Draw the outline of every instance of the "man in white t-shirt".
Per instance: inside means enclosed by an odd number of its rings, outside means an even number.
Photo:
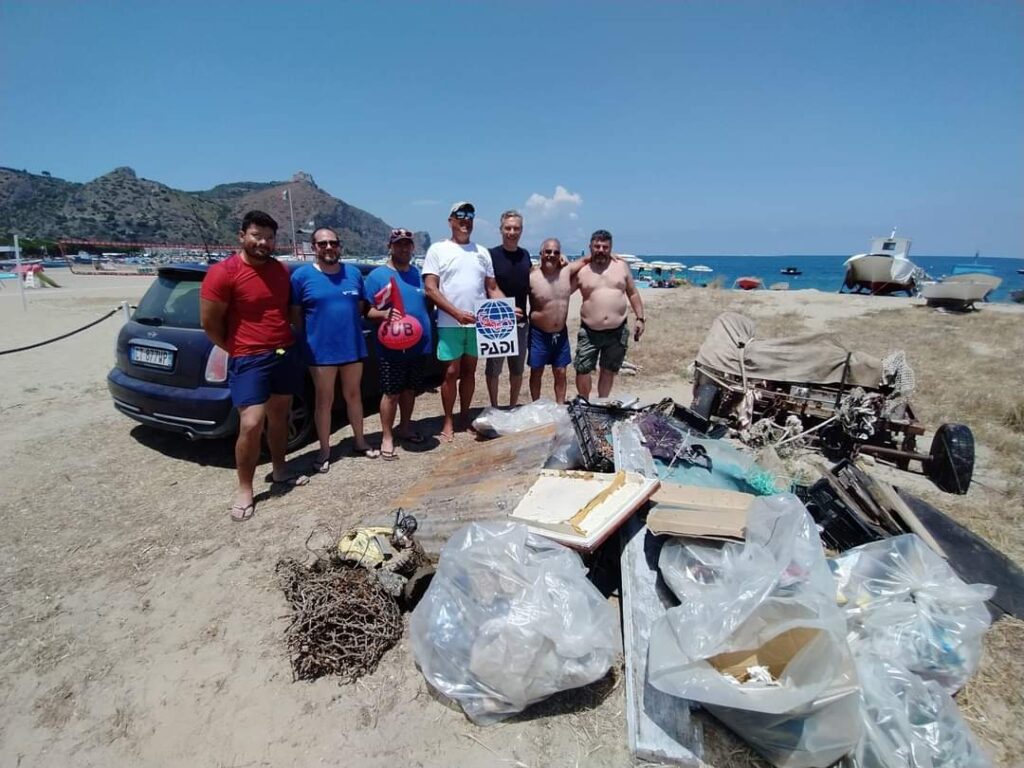
[[[456,393],[459,399],[461,428],[465,428],[474,391],[477,357],[475,304],[483,299],[505,297],[497,286],[489,250],[470,242],[476,209],[470,202],[459,202],[452,206],[448,221],[451,231],[451,238],[431,245],[426,254],[422,269],[426,295],[438,308],[438,333],[437,356],[445,365],[445,374],[441,389],[444,423],[440,437],[448,443],[454,439],[455,428],[453,415]]]

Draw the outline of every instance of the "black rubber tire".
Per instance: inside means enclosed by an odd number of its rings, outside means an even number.
[[[925,468],[927,475],[942,491],[962,495],[967,493],[972,479],[975,457],[975,445],[972,432],[965,424],[943,424],[937,429],[932,441],[929,460]]]
[[[315,396],[311,390],[307,390],[303,396],[294,396],[288,416],[288,437],[286,447],[286,452],[290,453],[304,446],[309,441],[314,428],[314,406]]]

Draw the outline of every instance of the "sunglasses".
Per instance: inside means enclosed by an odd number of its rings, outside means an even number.
[[[467,211],[458,211],[451,215],[458,220],[473,220],[475,217],[475,213]]]
[[[393,229],[390,236],[392,241],[399,239],[413,239],[413,234],[411,231],[404,229]]]
[[[550,255],[560,255],[561,251],[557,249],[544,249],[541,254]]]
[[[315,245],[322,248],[331,247],[337,247],[340,245],[340,241],[336,239],[326,240],[316,241]]]

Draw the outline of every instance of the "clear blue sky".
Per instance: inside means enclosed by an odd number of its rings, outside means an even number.
[[[611,229],[620,251],[651,254],[853,253],[894,225],[914,239],[916,253],[1024,256],[1024,2],[547,2],[504,3],[278,2],[61,2],[1,0],[0,164],[84,182],[123,164],[172,187],[195,190],[234,180],[287,180],[297,169],[310,172],[322,188],[395,224],[446,235],[447,207],[456,199],[476,202],[480,215],[475,239],[493,245],[499,211],[512,206],[526,211],[527,246],[551,234],[577,250],[595,227]]]

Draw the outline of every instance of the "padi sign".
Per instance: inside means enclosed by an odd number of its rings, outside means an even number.
[[[504,297],[503,299],[489,299],[478,303],[476,307],[476,332],[479,357],[484,358],[512,356],[519,354],[517,328],[514,301]]]

